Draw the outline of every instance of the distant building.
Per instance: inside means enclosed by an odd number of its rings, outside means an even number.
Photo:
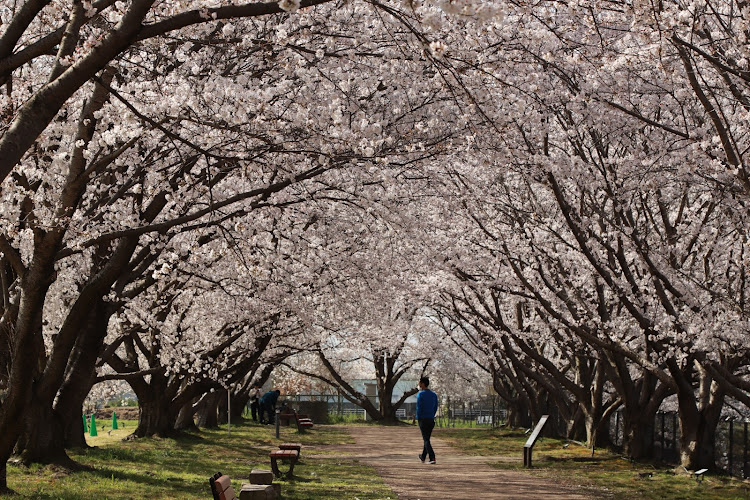
[[[363,393],[375,402],[378,402],[377,393],[377,381],[374,379],[355,379],[351,384],[354,389]],[[402,396],[406,392],[417,387],[417,380],[407,380],[401,379],[395,384],[391,402],[396,403]],[[410,403],[416,404],[416,393],[408,397],[404,402],[405,404]]]

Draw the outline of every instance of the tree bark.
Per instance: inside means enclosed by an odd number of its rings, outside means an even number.
[[[137,383],[132,385],[139,402],[139,420],[137,428],[133,432],[134,437],[156,436],[167,437],[175,434],[174,425],[175,417],[172,413],[172,398],[169,393],[166,378],[162,373],[151,374],[150,383]]]
[[[696,470],[702,468],[715,469],[715,435],[724,401],[725,391],[716,381],[711,378],[705,370],[696,363],[697,372],[699,379],[699,387],[697,397],[691,385],[682,373],[677,394],[679,407],[680,439],[680,455],[681,465],[689,470]]]
[[[58,394],[55,409],[62,419],[63,423],[65,447],[87,447],[81,420],[81,416],[84,402],[96,379],[96,364],[98,357],[102,350],[110,317],[114,310],[105,302],[103,298],[99,298],[90,312],[89,317],[80,334],[72,351],[65,379]]]
[[[194,405],[196,401],[192,399],[191,401],[183,405],[178,414],[175,424],[175,429],[178,431],[198,431],[198,427],[195,422],[194,415],[195,417],[195,410]]]
[[[216,428],[219,426],[218,413],[218,408],[220,396],[219,392],[215,391],[204,396],[199,404],[199,408],[197,412],[197,425],[201,428]]]
[[[54,463],[74,468],[74,462],[70,459],[65,451],[62,419],[51,407],[44,398],[40,398],[34,393],[23,417],[23,424],[24,430],[19,437],[16,446],[16,453],[20,456],[22,463],[28,466],[32,463]]]

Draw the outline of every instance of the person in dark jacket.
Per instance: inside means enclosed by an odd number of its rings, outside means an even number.
[[[280,390],[272,390],[267,392],[261,397],[259,402],[260,412],[260,424],[272,424],[275,420],[275,407],[280,394]]]
[[[418,386],[420,390],[417,395],[417,403],[416,416],[423,439],[423,451],[418,457],[423,464],[428,457],[429,459],[428,464],[436,464],[435,454],[430,442],[431,434],[435,425],[435,417],[438,407],[438,399],[436,394],[432,391],[428,389],[429,381],[428,377],[421,377]]]

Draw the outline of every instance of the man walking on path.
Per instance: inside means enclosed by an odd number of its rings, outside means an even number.
[[[429,458],[428,464],[436,464],[435,454],[430,442],[431,434],[435,426],[435,422],[434,418],[438,407],[438,399],[436,394],[432,391],[428,389],[429,381],[428,377],[421,377],[418,386],[420,391],[417,395],[416,416],[423,440],[423,450],[419,457],[423,464],[426,458]]]

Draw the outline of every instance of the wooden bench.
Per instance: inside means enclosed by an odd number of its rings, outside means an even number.
[[[301,456],[301,450],[302,444],[300,443],[282,443],[278,446],[280,450],[296,450],[298,453],[298,457]]]
[[[265,500],[273,498],[277,496],[273,486],[268,484],[255,484],[243,483],[238,497],[234,489],[231,485],[231,477],[218,472],[208,479],[209,480],[214,500],[252,500],[261,499]]]
[[[236,499],[236,495],[231,485],[231,480],[228,476],[224,475],[220,472],[218,472],[208,479],[212,492],[214,500],[231,500]]]
[[[271,451],[269,455],[271,462],[271,467],[274,474],[278,479],[282,474],[278,466],[278,461],[280,460],[289,462],[290,466],[286,476],[291,477],[293,473],[293,469],[299,458],[299,451],[292,449],[284,449],[278,450]]]
[[[312,428],[314,424],[310,418],[303,414],[298,414],[295,410],[294,415],[296,421],[298,432],[303,432],[304,430]]]

